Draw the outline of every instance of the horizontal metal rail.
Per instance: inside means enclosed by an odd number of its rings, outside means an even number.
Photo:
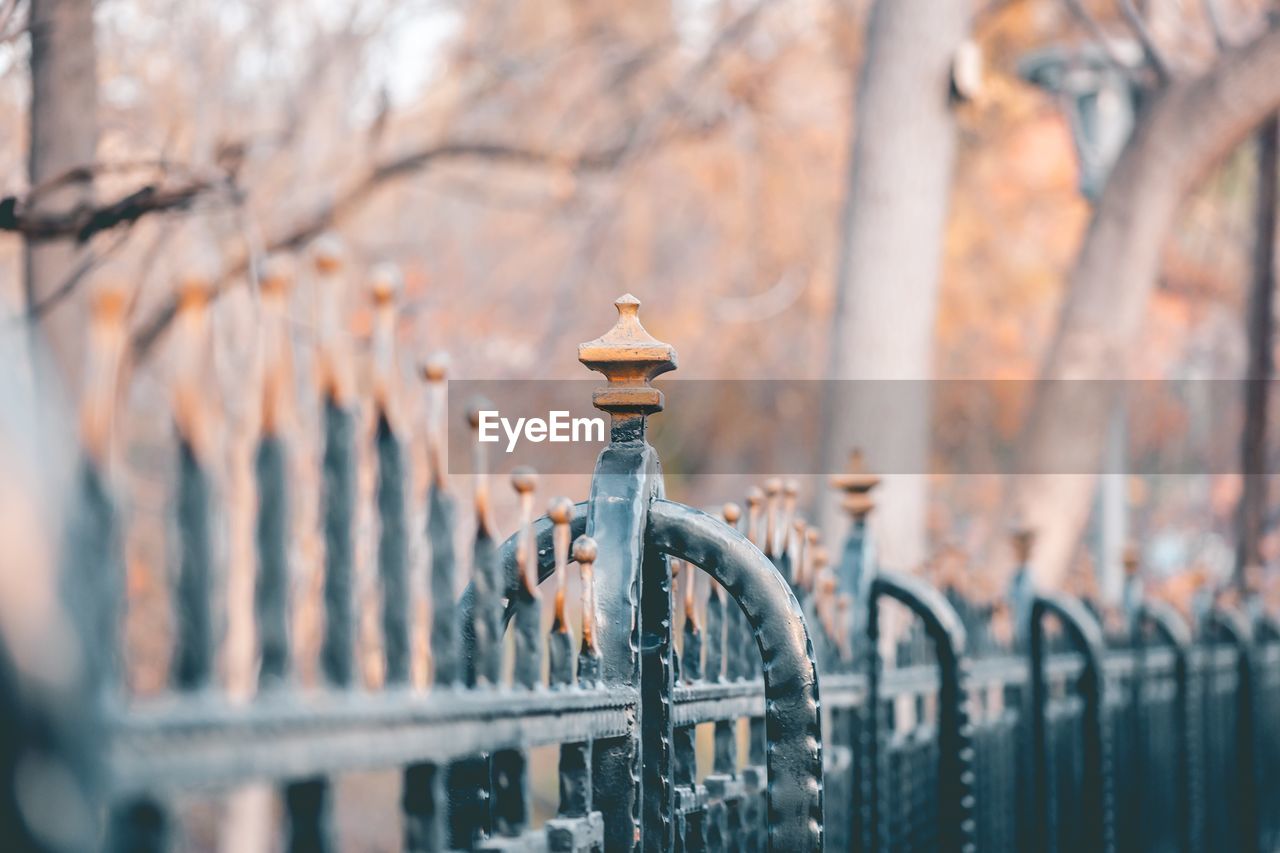
[[[116,720],[109,750],[109,768],[113,793],[118,796],[142,791],[223,788],[250,781],[284,780],[425,762],[442,763],[489,751],[617,737],[631,733],[635,724],[635,692],[613,688],[530,692],[495,691],[384,692],[354,695],[340,691],[286,695],[237,706],[208,697],[180,697],[134,706]]]

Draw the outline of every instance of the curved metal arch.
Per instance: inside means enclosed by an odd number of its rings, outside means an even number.
[[[812,646],[800,607],[789,585],[765,555],[740,533],[714,517],[684,505],[660,499],[650,503],[645,543],[666,555],[693,563],[719,582],[743,610],[762,656],[766,713],[768,783],[766,787],[770,850],[778,851],[819,851],[823,847],[822,748],[818,680]]]
[[[1139,611],[1140,617],[1156,627],[1166,642],[1184,655],[1193,643],[1191,630],[1182,617],[1172,606],[1164,602],[1145,601]]]
[[[1174,654],[1174,677],[1177,694],[1175,726],[1179,734],[1178,755],[1178,815],[1180,839],[1183,850],[1190,851],[1198,846],[1193,842],[1200,836],[1199,803],[1193,792],[1194,747],[1193,742],[1189,666],[1193,637],[1190,627],[1178,612],[1166,602],[1144,601],[1138,610],[1139,624],[1146,623],[1153,625]]]
[[[1045,717],[1048,693],[1045,681],[1045,615],[1055,615],[1084,657],[1084,669],[1081,675],[1080,690],[1084,703],[1083,723],[1084,735],[1084,774],[1085,822],[1095,832],[1091,849],[1111,853],[1115,850],[1113,825],[1109,738],[1104,715],[1105,681],[1102,665],[1105,648],[1101,626],[1080,601],[1065,596],[1040,594],[1033,599],[1030,616],[1031,653],[1031,674],[1033,705],[1033,733],[1036,798],[1040,805],[1039,827],[1042,834],[1039,849],[1053,849],[1044,835],[1052,824],[1048,791],[1047,747]]]
[[[537,560],[537,571],[539,584],[550,577],[554,571],[553,532],[554,523],[545,515],[533,521]],[[507,580],[506,598],[508,602],[504,616],[504,626],[512,618],[514,611],[510,603],[518,592],[516,585],[516,550],[519,537],[518,532],[508,537],[498,549],[497,558]],[[469,614],[473,608],[474,594],[473,584],[468,582],[459,600],[461,627],[465,650],[471,629]],[[571,541],[586,531],[589,501],[582,501],[574,504],[570,521]]]
[[[875,655],[878,642],[878,601],[881,596],[892,598],[910,609],[922,622],[935,647],[939,671],[938,717],[939,763],[940,842],[944,849],[965,853],[976,850],[976,825],[974,810],[972,728],[968,714],[966,644],[966,631],[958,614],[942,593],[918,578],[896,572],[882,570],[875,575],[870,586],[868,621],[869,653]],[[879,664],[875,661],[869,672],[871,699],[866,706],[873,719],[878,713]],[[868,745],[875,751],[877,745],[873,742]],[[873,791],[872,802],[879,802]]]
[[[1237,722],[1237,769],[1244,782],[1238,804],[1241,834],[1247,853],[1257,849],[1260,836],[1259,814],[1255,794],[1258,776],[1255,731],[1257,711],[1254,698],[1255,684],[1254,654],[1255,630],[1251,620],[1242,612],[1233,608],[1215,607],[1208,615],[1207,624],[1220,631],[1237,650],[1238,657]]]

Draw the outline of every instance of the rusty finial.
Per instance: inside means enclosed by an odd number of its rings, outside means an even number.
[[[346,332],[347,310],[347,292],[341,244],[332,234],[321,237],[313,246],[312,259],[316,292],[317,344],[316,377],[321,394],[339,406],[345,406],[350,403],[355,388]]]
[[[127,295],[123,282],[111,280],[98,285],[93,295],[86,353],[85,387],[80,416],[81,439],[85,452],[99,464],[106,463],[110,435],[127,336],[126,327]]]
[[[661,374],[675,369],[677,365],[675,348],[654,338],[643,328],[638,318],[639,300],[626,293],[615,302],[618,313],[616,324],[603,337],[579,345],[578,359],[590,369],[604,375],[610,384],[593,392],[593,406],[610,413],[616,425],[621,419],[641,418],[663,409],[664,399],[662,392],[650,385],[651,380]]]
[[[421,365],[421,375],[428,385],[427,416],[427,460],[433,481],[438,488],[443,489],[445,485],[444,444],[444,418],[446,406],[446,383],[448,364],[448,355],[442,352],[433,354]]]
[[[1141,554],[1139,546],[1133,542],[1129,542],[1124,547],[1122,554],[1122,563],[1126,577],[1131,577],[1135,576],[1139,573],[1141,564]]]
[[[779,501],[782,491],[782,481],[776,478],[771,478],[765,482],[766,508],[766,529],[763,549],[766,555],[775,557],[779,532]]]
[[[696,608],[696,582],[699,571],[691,564],[684,564],[685,580],[684,585],[684,603],[685,617],[692,630],[696,631],[699,627],[699,621]]]
[[[595,634],[596,612],[593,572],[593,566],[597,556],[597,543],[593,538],[584,534],[578,537],[573,544],[573,558],[578,563],[581,573],[582,595],[582,637],[581,654],[596,656]]]
[[[548,516],[553,524],[553,547],[556,585],[553,632],[568,633],[568,624],[565,613],[565,588],[571,533],[572,502],[563,496],[552,500],[548,510]]]
[[[398,413],[395,402],[396,384],[395,333],[396,315],[402,284],[400,272],[394,265],[381,264],[371,274],[369,285],[369,294],[374,313],[374,321],[372,339],[372,359],[373,399],[376,410],[385,417],[392,427],[398,426]]]
[[[263,347],[262,426],[264,434],[278,433],[288,422],[293,412],[293,363],[287,315],[287,299],[293,282],[292,269],[285,260],[273,257],[265,264],[260,278],[263,318]]]
[[[808,528],[805,535],[806,541],[805,557],[808,564],[805,577],[807,588],[813,590],[816,572],[815,560],[820,546],[821,534],[819,529],[815,526]]]
[[[856,520],[863,521],[875,506],[871,491],[882,481],[879,477],[866,471],[862,451],[856,448],[851,452],[848,470],[844,473],[833,476],[830,481],[832,486],[841,490],[846,494],[842,502],[845,509]]]
[[[208,325],[208,307],[213,287],[210,277],[192,274],[179,283],[179,297],[175,339],[177,348],[173,357],[174,379],[172,390],[174,418],[178,430],[189,447],[197,454],[203,454],[208,448],[208,414],[205,404],[205,379],[204,372]]]
[[[480,412],[492,408],[485,400],[472,401],[467,414],[468,421],[472,431],[473,449],[474,501],[478,531],[489,533],[493,531],[489,493],[487,454],[485,446],[479,439]]]
[[[318,237],[312,244],[313,263],[317,271],[323,273],[334,273],[341,269],[344,263],[345,251],[341,240],[334,232],[326,232]]]
[[[1035,543],[1036,535],[1034,530],[1019,520],[1012,525],[1010,531],[1010,538],[1016,562],[1020,567],[1029,564],[1031,554]]]
[[[749,489],[746,498],[747,508],[747,538],[758,547],[761,545],[759,528],[760,524],[760,511],[765,499],[765,493],[758,487],[753,486]]]
[[[783,483],[782,500],[782,507],[778,532],[780,541],[774,546],[780,555],[786,553],[790,550],[790,535],[792,528],[792,523],[795,517],[799,490],[799,483],[792,478]]]
[[[537,575],[536,542],[533,532],[533,503],[537,477],[536,472],[529,466],[519,466],[511,472],[511,483],[518,496],[520,511],[519,539],[516,552],[516,561],[518,574],[526,592],[532,597],[537,597],[538,580]]]
[[[806,545],[807,524],[803,518],[795,518],[792,524],[793,536],[788,537],[788,551],[791,562],[793,582],[797,588],[803,588],[805,581],[807,552]]]

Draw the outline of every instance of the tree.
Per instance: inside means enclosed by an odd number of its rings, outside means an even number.
[[[867,23],[864,57],[859,74],[845,204],[840,231],[836,306],[832,323],[828,377],[833,380],[924,380],[931,376],[939,276],[957,132],[952,109],[952,63],[966,37],[970,21],[967,3],[924,0],[881,0],[873,6]],[[887,478],[879,515],[888,564],[914,568],[924,557],[926,483],[922,474],[896,474]],[[838,471],[852,443],[874,426],[880,413],[864,411],[848,382],[839,382],[834,402],[825,414],[823,449],[824,471]],[[928,459],[928,414],[911,405],[911,416],[895,420],[891,455],[895,461]],[[923,402],[904,381],[903,393]]]
[[[35,216],[60,215],[89,203],[93,195],[92,164],[96,161],[98,88],[92,0],[31,0],[29,15],[31,40],[30,69],[31,78],[29,168],[31,190],[28,207]],[[84,276],[88,245],[74,236],[43,237],[35,234],[26,238],[24,249],[25,263],[24,294],[34,333],[42,335],[53,358],[53,364],[73,398],[81,366],[83,331],[86,317],[82,300],[59,300],[59,294]]]
[[[1024,517],[1039,531],[1034,569],[1041,583],[1053,583],[1064,575],[1086,523],[1096,477],[1090,465],[1101,459],[1107,422],[1115,401],[1115,391],[1082,394],[1069,380],[1119,379],[1159,272],[1161,247],[1181,201],[1209,169],[1255,131],[1280,105],[1280,31],[1271,25],[1242,45],[1232,46],[1221,39],[1222,48],[1208,67],[1197,71],[1172,67],[1129,2],[1123,4],[1126,20],[1144,50],[1145,62],[1127,73],[1142,74],[1147,82],[1144,108],[1101,193],[1070,276],[1056,331],[1040,372],[1041,380],[1027,422],[1020,451],[1020,474],[1013,486],[1014,500]],[[1102,31],[1077,2],[1068,0],[1097,33]],[[1073,461],[1065,474],[1063,463],[1067,453]]]

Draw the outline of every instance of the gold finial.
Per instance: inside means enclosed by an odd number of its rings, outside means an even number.
[[[627,293],[614,302],[618,312],[616,324],[602,337],[579,345],[578,358],[585,366],[604,375],[610,384],[593,392],[593,406],[616,417],[641,417],[662,410],[664,401],[662,392],[648,384],[658,375],[675,369],[677,365],[675,348],[657,340],[644,329],[638,318],[639,300]]]
[[[448,360],[447,353],[434,353],[421,365],[421,373],[428,386],[427,431],[427,449],[428,465],[433,481],[438,488],[443,489],[445,484],[444,475],[444,417],[446,406],[446,390],[445,381],[447,376]]]
[[[81,439],[85,452],[99,464],[106,463],[109,440],[127,337],[126,328],[127,294],[122,281],[110,280],[97,285],[93,295],[86,352],[85,389],[80,415]]]
[[[205,379],[203,372],[207,340],[207,308],[213,289],[211,278],[189,274],[179,285],[179,306],[176,318],[178,347],[173,359],[175,379],[172,390],[174,418],[179,432],[190,448],[199,455],[207,449],[207,414],[204,402]]]
[[[779,509],[779,500],[782,490],[782,483],[780,479],[771,478],[765,482],[766,508],[766,529],[764,545],[764,552],[769,556],[774,556],[776,552],[777,540],[779,529],[778,513]]]
[[[355,386],[347,332],[347,303],[348,297],[341,244],[335,235],[327,234],[317,240],[312,249],[312,261],[314,272],[317,340],[316,378],[322,395],[338,405],[345,406],[351,401]]]
[[[1036,539],[1036,534],[1034,530],[1019,520],[1011,525],[1010,536],[1016,562],[1021,566],[1028,564]]]
[[[443,382],[447,377],[449,362],[449,355],[444,351],[431,354],[421,365],[421,373],[424,380],[428,382]]]
[[[581,574],[582,596],[582,654],[596,655],[595,638],[595,604],[593,566],[598,554],[597,543],[593,538],[584,534],[578,537],[573,544],[573,558],[578,563]]]
[[[809,590],[814,590],[817,571],[817,558],[821,545],[821,532],[815,525],[806,530],[806,560],[808,564],[806,572],[806,583]]]
[[[402,287],[400,272],[394,265],[381,264],[370,275],[369,292],[374,311],[374,323],[372,341],[373,383],[373,398],[376,410],[386,418],[392,427],[398,427],[395,408],[396,373],[395,340],[396,309]]]
[[[738,504],[731,502],[726,502],[722,508],[722,516],[725,522],[729,525],[736,528],[741,516],[741,509]]]
[[[266,262],[260,279],[261,285],[263,317],[263,345],[262,428],[264,433],[277,434],[289,421],[293,412],[293,366],[291,340],[288,328],[287,299],[293,280],[291,268],[287,262],[273,257]]]
[[[804,587],[806,580],[806,561],[808,557],[806,547],[807,524],[803,518],[795,518],[791,525],[795,535],[790,537],[789,548],[790,557],[792,564],[793,581],[797,587]]]
[[[1135,543],[1131,542],[1125,545],[1122,554],[1122,563],[1126,576],[1133,576],[1139,573],[1141,561],[1141,555],[1139,546]]]
[[[879,477],[866,471],[862,451],[856,448],[851,452],[848,470],[844,473],[833,476],[830,481],[832,486],[845,492],[843,506],[855,520],[863,520],[871,511],[875,505],[870,493],[881,481]]]
[[[781,555],[790,551],[790,538],[792,527],[792,523],[795,518],[799,491],[799,483],[792,478],[783,483],[782,500],[782,507],[779,528],[780,541],[775,546]]]
[[[692,564],[684,564],[685,571],[684,596],[684,602],[685,616],[690,630],[696,632],[699,628],[699,620],[696,608],[696,583],[699,572]]]
[[[536,472],[528,466],[519,466],[511,472],[511,484],[518,495],[520,510],[519,540],[517,544],[516,559],[518,574],[527,593],[536,599],[538,585],[536,551],[536,542],[533,532],[533,501],[537,478]]]
[[[259,288],[264,295],[271,294],[285,295],[295,279],[293,263],[285,256],[279,255],[271,255],[263,261],[258,273]]]
[[[322,274],[333,274],[342,269],[344,262],[344,252],[342,243],[335,233],[328,232],[317,238],[313,244],[312,252],[314,268]]]
[[[568,633],[569,629],[565,611],[565,589],[567,569],[570,547],[571,523],[573,504],[567,497],[557,497],[552,500],[548,509],[548,516],[553,524],[553,547],[556,585],[553,632]]]

